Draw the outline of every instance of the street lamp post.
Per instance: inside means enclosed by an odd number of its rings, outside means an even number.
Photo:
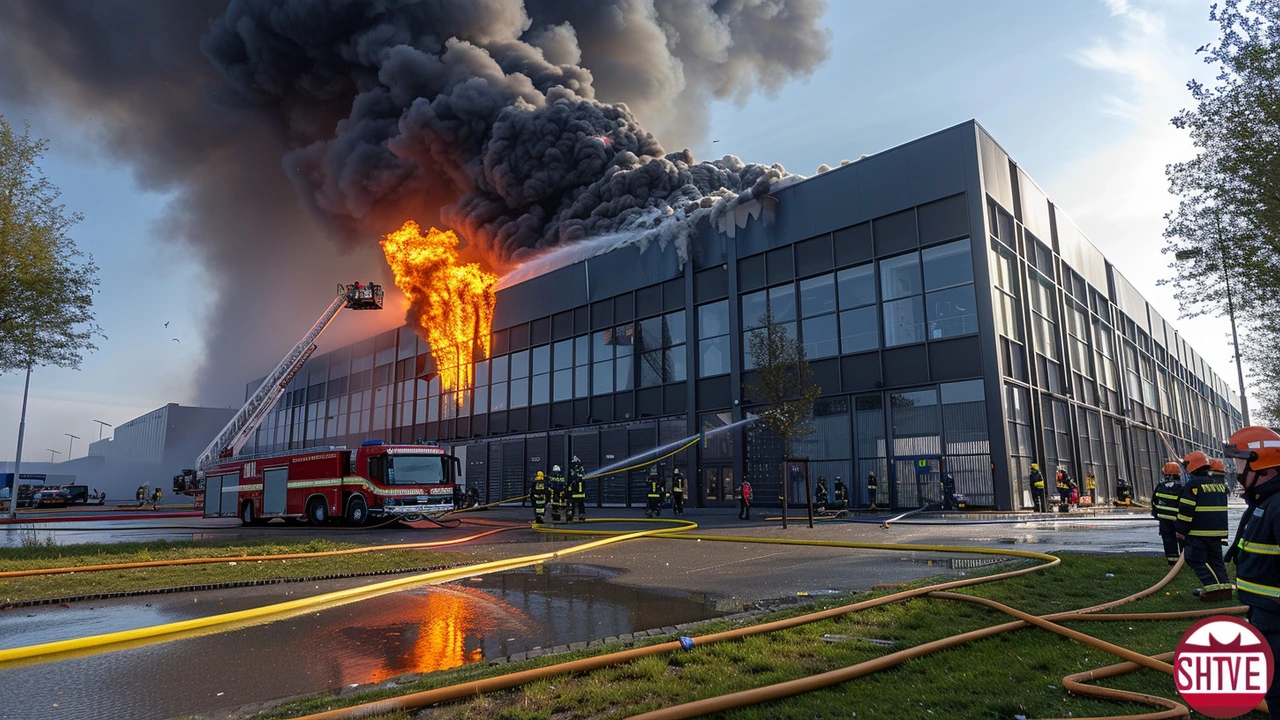
[[[1227,268],[1227,257],[1219,237],[1219,249],[1221,256],[1221,266],[1228,303],[1228,311],[1232,334],[1235,364],[1237,368],[1243,425],[1247,426],[1251,425],[1239,346],[1234,309],[1234,298],[1230,283],[1230,274]],[[1181,262],[1193,259],[1203,254],[1203,248],[1195,248],[1175,253],[1175,259]]]
[[[55,463],[55,456],[61,454],[60,452],[52,449],[45,449],[51,453],[50,463],[52,464]]]
[[[69,443],[68,456],[68,460],[72,459],[73,451],[73,445],[75,440],[80,439],[81,438],[70,433],[64,433],[64,435],[70,438]]]
[[[16,518],[17,495],[20,478],[20,470],[25,430],[25,420],[31,372],[31,364],[27,365],[22,404],[14,467],[13,482],[10,491],[10,501],[8,513],[9,518]]]
[[[113,425],[104,421],[99,420],[95,420],[92,422],[98,423],[100,427],[99,430],[99,442],[102,438],[104,427],[114,427]]]

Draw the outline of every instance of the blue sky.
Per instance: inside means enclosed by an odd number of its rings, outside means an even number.
[[[1155,283],[1170,274],[1161,249],[1162,216],[1172,205],[1164,177],[1164,165],[1191,155],[1191,145],[1167,120],[1189,102],[1185,81],[1212,75],[1193,50],[1217,37],[1205,2],[1114,0],[1027,3],[1013,0],[960,3],[943,1],[832,2],[825,25],[832,30],[831,58],[807,81],[789,85],[776,97],[753,96],[743,107],[721,102],[713,107],[708,138],[691,148],[698,158],[730,153],[752,161],[781,163],[791,171],[811,175],[817,166],[876,152],[975,117],[1169,320],[1179,315],[1171,293]],[[34,133],[54,143],[44,170],[63,189],[66,204],[86,215],[74,238],[100,264],[102,285],[96,312],[108,336],[78,371],[39,368],[33,375],[24,458],[48,461],[47,447],[66,453],[69,433],[81,436],[73,453],[80,457],[99,432],[95,419],[118,424],[168,402],[193,402],[192,374],[203,347],[200,330],[211,290],[205,273],[160,236],[168,197],[139,190],[128,167],[105,163],[90,142],[93,118],[67,118],[49,108],[0,106],[9,122],[30,118]],[[1224,378],[1234,379],[1228,331],[1220,319],[1178,320],[1177,324]],[[0,462],[14,459],[22,376],[0,375]]]

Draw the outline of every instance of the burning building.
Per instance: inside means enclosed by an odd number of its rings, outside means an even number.
[[[452,238],[407,226],[400,232],[458,268],[457,284],[410,296],[426,318],[438,303],[459,305],[435,354],[419,322],[312,358],[246,451],[357,443],[366,439],[439,441],[466,455],[466,478],[489,501],[521,494],[527,477],[577,455],[589,469],[746,416],[753,402],[742,390],[753,370],[744,342],[766,307],[802,341],[823,395],[816,408],[816,431],[795,449],[813,481],[844,479],[856,504],[865,503],[868,473],[879,478],[880,504],[911,508],[935,496],[939,472],[951,473],[973,504],[1007,509],[1031,507],[1028,464],[1064,465],[1075,478],[1097,477],[1094,502],[1109,501],[1122,478],[1148,497],[1165,455],[1155,429],[1163,430],[1182,450],[1213,448],[1239,420],[1238,401],[1225,383],[977,123],[970,121],[807,179],[777,177],[763,192],[705,204],[718,211],[689,216],[675,242],[653,233],[614,234],[575,244],[508,274],[500,285],[450,255]],[[778,446],[760,427],[713,438],[671,459],[692,481],[692,501],[700,505],[730,504],[745,476],[763,501],[779,495]],[[588,483],[591,503],[643,504],[643,471]],[[491,321],[489,332],[470,344],[466,333]],[[384,245],[389,257],[395,254],[396,233]]]

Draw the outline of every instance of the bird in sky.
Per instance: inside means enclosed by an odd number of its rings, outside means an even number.
[[[719,139],[715,139],[711,142],[715,143],[719,143],[720,141]]]
[[[180,340],[176,338],[172,338],[172,341],[180,343]]]
[[[171,322],[167,321],[164,323],[164,327],[167,329],[170,323]]]

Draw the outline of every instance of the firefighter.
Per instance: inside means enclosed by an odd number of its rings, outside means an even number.
[[[157,510],[159,504],[163,497],[163,492],[158,486],[154,490],[150,499],[153,510]]]
[[[815,491],[815,508],[820,512],[825,512],[828,500],[828,495],[826,485],[825,476],[820,476]]]
[[[834,492],[834,509],[846,509],[848,506],[848,489],[838,475],[835,479]]]
[[[741,485],[739,496],[740,509],[739,520],[750,520],[750,512],[753,496],[753,490],[749,481],[744,479]]]
[[[585,482],[584,478],[585,469],[578,457],[574,456],[571,462],[569,472],[569,485],[570,499],[569,514],[570,518],[579,522],[585,522]]]
[[[952,475],[948,473],[941,476],[940,486],[942,497],[943,510],[951,510],[955,509],[955,503],[954,499],[955,491],[955,481]]]
[[[1029,483],[1031,487],[1034,508],[1036,512],[1046,512],[1046,507],[1045,484],[1044,479],[1040,472],[1038,463],[1033,462],[1030,466],[1030,470]]]
[[[533,482],[531,496],[532,505],[534,510],[534,523],[541,524],[545,522],[544,516],[548,499],[548,488],[543,471],[537,471]]]
[[[1055,475],[1055,483],[1059,500],[1059,512],[1066,513],[1070,511],[1070,479],[1065,466],[1060,464],[1057,468]]]
[[[1208,476],[1209,466],[1208,457],[1203,452],[1193,451],[1183,458],[1182,463],[1190,478],[1182,489],[1175,523],[1176,537],[1184,542],[1186,560],[1204,586],[1196,592],[1203,601],[1230,598],[1232,586],[1229,581],[1222,553],[1221,546],[1228,534],[1227,521],[1227,498],[1225,484],[1215,482]]]
[[[1236,564],[1238,599],[1249,608],[1247,620],[1267,639],[1273,658],[1280,658],[1280,554],[1276,550],[1280,545],[1280,470],[1280,434],[1262,426],[1249,426],[1233,434],[1224,445],[1224,455],[1235,462],[1238,479],[1247,507],[1227,556]],[[1265,697],[1273,720],[1280,720],[1280,671],[1276,671]]]
[[[871,510],[877,509],[877,501],[878,481],[874,471],[870,471],[867,477],[867,487],[869,502],[869,506]]]
[[[1169,565],[1174,565],[1183,552],[1182,543],[1177,539],[1175,526],[1182,486],[1180,467],[1176,462],[1169,461],[1164,464],[1162,482],[1157,485],[1153,493],[1152,516],[1158,520],[1160,536],[1163,542],[1166,559]]]
[[[672,503],[673,515],[683,516],[686,491],[685,480],[678,468],[673,469],[671,494],[672,492]]]
[[[139,508],[144,506],[147,498],[145,485],[140,485],[136,491],[135,496]]]
[[[551,475],[546,479],[550,490],[551,518],[553,522],[560,522],[565,515],[567,509],[566,502],[566,481],[559,465],[553,465]]]
[[[646,517],[651,518],[659,518],[662,505],[662,482],[659,470],[655,465],[650,470],[647,481],[648,483],[647,496]]]

